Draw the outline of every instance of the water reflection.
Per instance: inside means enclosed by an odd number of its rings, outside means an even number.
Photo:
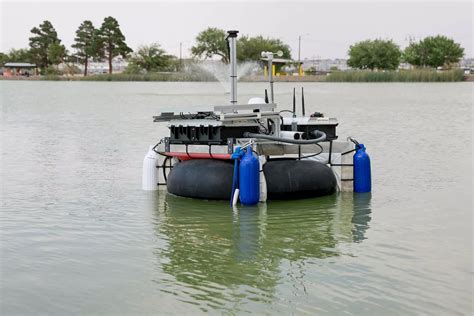
[[[155,231],[159,239],[165,239],[167,244],[157,248],[156,254],[161,270],[174,279],[167,282],[160,281],[160,290],[186,296],[183,300],[214,308],[227,306],[234,301],[272,301],[278,284],[292,275],[287,266],[295,262],[304,270],[305,259],[324,259],[341,255],[337,244],[363,241],[370,222],[370,195],[340,194],[322,198],[296,201],[285,201],[271,202],[252,207],[242,207],[232,210],[225,202],[203,201],[181,198],[161,192],[156,195],[155,208]],[[303,276],[305,271],[299,271]]]

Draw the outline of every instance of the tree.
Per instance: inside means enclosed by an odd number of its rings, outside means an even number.
[[[456,43],[451,39],[441,35],[439,35],[432,37],[434,36],[427,37],[417,43],[418,42],[412,42],[404,51],[403,57],[405,61],[415,66],[422,67],[430,66],[436,68],[441,66],[445,66],[449,67],[451,64],[456,63],[464,56],[464,49],[457,43]]]
[[[80,61],[84,66],[84,76],[87,76],[89,59],[97,55],[98,55],[98,44],[97,40],[98,30],[94,26],[92,22],[88,20],[86,20],[79,26],[76,32],[75,43],[71,46],[76,49],[75,55]]]
[[[0,52],[0,66],[2,66],[6,63],[8,62],[8,55],[4,53]]]
[[[30,31],[35,35],[29,38],[30,53],[33,61],[41,68],[44,69],[51,65],[51,62],[48,57],[49,47],[53,44],[60,44],[61,40],[58,38],[57,33],[50,21],[45,20],[44,22],[39,25],[39,28],[35,27]]]
[[[205,30],[200,32],[196,38],[196,45],[191,48],[191,51],[194,56],[200,58],[204,56],[206,58],[211,58],[216,55],[219,56],[224,63],[229,63],[230,58],[227,43],[225,39],[227,34],[224,30],[212,27],[210,27]]]
[[[419,43],[415,42],[411,42],[405,49],[403,53],[403,60],[408,63],[414,66],[420,67],[424,67],[426,66],[427,58],[427,53],[428,53],[424,46]]]
[[[125,37],[122,33],[118,21],[114,18],[110,16],[105,18],[98,33],[98,49],[100,56],[104,56],[108,59],[109,69],[109,73],[112,74],[112,61],[114,57],[119,56],[126,58],[128,54],[132,52],[132,49],[127,46],[125,42]]]
[[[369,40],[365,40],[350,46],[348,54],[349,58],[347,62],[348,66],[353,68],[366,69],[373,69],[374,67],[372,60],[372,42]]]
[[[4,63],[11,62],[32,62],[31,52],[27,49],[11,49],[8,54],[3,54],[2,60],[2,66]]]
[[[251,37],[247,36],[243,36],[237,39],[237,57],[239,61],[255,61],[261,59],[261,51],[269,51],[276,52],[282,50],[284,58],[291,58],[290,47],[279,39],[265,38],[262,36]],[[194,56],[200,58],[211,58],[214,56],[219,56],[224,63],[229,63],[230,58],[229,55],[228,46],[226,41],[227,33],[221,29],[210,27],[199,33],[196,39],[196,45],[191,48],[191,51]]]
[[[67,54],[65,46],[61,44],[57,43],[52,43],[48,48],[48,58],[49,62],[53,65],[58,65],[63,62],[63,61]]]
[[[347,62],[348,65],[353,68],[375,70],[373,69],[388,70],[394,70],[398,68],[400,62],[401,54],[399,47],[390,40],[385,40],[377,39],[375,40],[368,40],[362,41],[350,46],[349,53],[349,58]]]
[[[132,62],[130,62],[124,70],[124,73],[127,74],[145,74],[145,70],[136,64]]]
[[[400,63],[402,53],[398,45],[397,45],[391,40],[385,40],[377,39],[373,41],[373,47],[374,51],[373,52],[375,69],[393,70],[397,69]]]
[[[134,64],[147,71],[147,72],[154,71],[170,71],[172,67],[172,61],[175,57],[166,53],[166,51],[160,47],[159,43],[154,43],[148,46],[143,46],[139,47],[137,51],[133,56],[130,61]]]
[[[265,38],[260,35],[255,37],[243,36],[238,39],[237,46],[237,57],[239,61],[255,61],[260,60],[262,51],[268,51],[272,52],[283,51],[283,58],[291,59],[291,52],[290,47],[279,39]]]

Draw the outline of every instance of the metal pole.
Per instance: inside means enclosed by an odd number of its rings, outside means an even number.
[[[179,64],[180,72],[182,69],[182,42],[180,42],[180,53],[179,57],[180,55],[179,59],[180,58]]]
[[[274,90],[273,83],[274,85],[273,76],[273,62],[272,64],[273,57],[273,53],[267,52],[266,55],[268,59],[268,72],[270,88],[270,103],[274,104]]]
[[[299,37],[298,52],[298,67],[300,64],[300,60],[301,44],[301,34]]]
[[[230,103],[232,104],[236,104],[237,102],[237,63],[236,40],[238,32],[238,31],[234,30],[230,30],[229,32],[228,30],[228,36],[230,55],[230,76],[231,86]]]

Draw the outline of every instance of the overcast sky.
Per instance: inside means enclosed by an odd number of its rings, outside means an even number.
[[[248,1],[224,1],[214,2],[192,1],[185,2],[135,1],[68,1],[56,2],[34,1],[9,1],[1,0],[1,30],[0,49],[4,52],[14,48],[27,48],[31,28],[38,25],[46,19],[52,22],[64,44],[70,49],[77,27],[86,19],[91,20],[98,28],[105,16],[113,16],[118,20],[129,46],[134,49],[143,44],[158,42],[170,53],[179,55],[179,43],[183,42],[183,55],[187,57],[196,35],[202,30],[210,26],[226,29],[237,29],[243,34],[252,35],[262,35],[281,39],[292,47],[292,55],[296,60],[298,53],[298,37],[302,35],[301,54],[302,58],[346,58],[349,45],[360,40],[379,38],[391,38],[403,48],[407,45],[410,37],[417,39],[430,35],[442,34],[451,37],[465,48],[466,57],[473,57],[473,5],[471,1],[458,2],[450,1],[420,2],[396,1],[362,2],[358,1],[340,2],[307,1],[303,2],[277,1],[254,2]]]

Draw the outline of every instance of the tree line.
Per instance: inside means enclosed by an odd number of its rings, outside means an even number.
[[[262,51],[283,51],[283,58],[291,59],[291,51],[290,47],[279,39],[265,38],[260,35],[255,37],[251,37],[247,35],[238,36],[237,43],[237,57],[238,61],[255,61],[260,59]],[[219,56],[224,63],[229,63],[230,57],[226,39],[227,33],[225,30],[217,28],[210,27],[199,33],[196,38],[196,45],[191,48],[192,55],[199,58],[210,58],[214,56]]]
[[[126,72],[133,73],[182,70],[176,56],[169,54],[157,43],[141,46],[134,52],[126,43],[126,39],[120,28],[118,21],[113,17],[109,16],[104,19],[100,27],[95,27],[91,21],[86,20],[81,23],[76,31],[72,48],[74,52],[70,53],[61,42],[55,29],[50,21],[44,21],[37,27],[32,28],[28,49],[12,49],[8,54],[0,53],[0,65],[9,62],[30,62],[36,64],[43,73],[54,71],[54,67],[62,63],[81,63],[84,67],[84,75],[87,76],[90,61],[108,61],[108,72],[112,74],[112,62],[115,57],[120,56],[127,59],[129,63]],[[385,40],[379,39],[362,41],[350,46],[348,53],[348,66],[358,69],[379,70],[394,70],[398,68],[401,62],[406,62],[416,67],[422,68],[431,67],[435,68],[440,66],[449,67],[458,62],[464,56],[464,49],[451,39],[440,35],[425,38],[417,42],[413,41],[403,50],[391,40]],[[208,27],[197,35],[194,46],[190,49],[193,58],[220,58],[223,63],[229,63],[229,52],[226,40],[227,32],[223,29]],[[283,51],[283,58],[291,59],[291,50],[289,45],[278,39],[256,36],[240,35],[237,41],[237,57],[239,61],[258,61],[262,51]]]
[[[457,43],[453,40],[445,36],[438,35],[427,37],[418,41],[410,41],[410,43],[403,51],[391,40],[385,40],[379,39],[362,41],[350,46],[348,53],[349,57],[347,62],[348,66],[358,69],[377,70],[396,70],[399,66],[401,62],[405,62],[417,68],[425,68],[429,67],[434,68],[443,67],[450,68],[455,64],[459,62],[464,55],[464,49]]]
[[[28,49],[12,49],[8,54],[0,53],[0,60],[1,66],[7,62],[28,62],[36,64],[42,73],[55,72],[54,67],[62,63],[78,63],[84,65],[84,76],[88,75],[88,66],[91,61],[101,61],[106,60],[108,64],[108,72],[112,74],[112,64],[113,58],[120,56],[127,59],[129,63],[126,72],[131,73],[180,70],[177,57],[168,53],[157,43],[141,46],[134,52],[126,43],[126,39],[120,28],[118,21],[110,16],[104,19],[100,27],[96,28],[92,22],[88,20],[83,21],[77,29],[72,47],[73,51],[71,54],[61,42],[55,29],[50,21],[44,21],[37,27],[32,28]],[[221,29],[210,27],[196,35],[196,45],[191,48],[192,57],[197,58],[209,58],[217,56],[225,63],[229,63],[229,53],[225,38],[227,33]],[[290,47],[279,39],[265,38],[261,36],[252,37],[244,35],[239,38],[237,47],[239,61],[259,60],[261,51],[267,50],[274,51],[281,50],[285,58],[291,58]]]
[[[70,54],[59,38],[57,33],[51,22],[47,20],[43,21],[39,26],[31,29],[32,36],[29,39],[29,49],[12,49],[9,54],[1,54],[2,63],[7,62],[30,62],[35,64],[40,68],[43,73],[48,71],[53,66],[65,62],[78,62],[84,65],[84,75],[87,75],[88,69],[88,64],[91,59],[104,59],[108,61],[110,74],[112,71],[112,61],[114,57],[119,56],[127,57],[133,50],[125,44],[125,37],[121,32],[119,24],[115,18],[111,17],[106,17],[99,28],[95,28],[92,22],[88,20],[84,21],[77,29],[75,38],[72,47],[76,52]]]

